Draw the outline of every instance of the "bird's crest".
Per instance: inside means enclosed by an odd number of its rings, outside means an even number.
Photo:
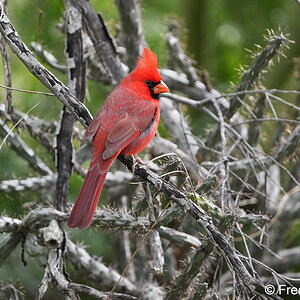
[[[151,49],[144,48],[142,55],[142,59],[141,57],[138,57],[137,68],[148,68],[150,69],[157,68],[157,59],[156,54],[151,51]]]
[[[156,54],[149,49],[145,48],[144,49],[142,55],[142,57],[138,57],[137,67],[136,68],[133,72],[134,74],[134,78],[137,78],[142,81],[149,80],[153,81],[154,82],[158,82],[162,79],[157,68],[157,59]]]

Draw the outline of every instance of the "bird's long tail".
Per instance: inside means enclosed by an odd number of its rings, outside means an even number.
[[[108,167],[106,171],[99,173],[99,169],[95,166],[90,166],[90,167],[85,177],[82,187],[72,210],[68,220],[68,226],[72,228],[77,227],[81,229],[88,227],[91,222],[96,209],[99,197],[101,193],[108,169]]]

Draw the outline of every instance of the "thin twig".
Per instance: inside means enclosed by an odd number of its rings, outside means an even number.
[[[5,84],[8,88],[12,86],[11,66],[8,53],[7,48],[5,41],[3,37],[1,37],[0,42],[0,49],[2,56],[3,65],[4,69],[4,74]],[[10,114],[13,113],[12,93],[10,89],[8,89],[10,88],[6,89],[6,113]],[[3,8],[6,14],[8,15],[8,13],[7,0],[1,2],[3,2]]]

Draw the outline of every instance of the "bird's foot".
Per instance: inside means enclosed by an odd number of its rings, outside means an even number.
[[[132,155],[133,160],[132,171],[133,175],[135,172],[135,168],[138,163],[143,165],[147,165],[147,163],[146,163],[137,155]]]

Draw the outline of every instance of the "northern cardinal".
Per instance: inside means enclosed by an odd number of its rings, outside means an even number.
[[[83,141],[93,138],[92,155],[90,165],[79,194],[68,220],[68,226],[83,229],[87,227],[91,222],[96,209],[97,203],[109,168],[118,155],[122,154],[126,156],[134,155],[142,151],[148,144],[154,136],[158,126],[160,117],[160,113],[159,94],[170,91],[162,79],[157,67],[157,61],[156,54],[145,47],[142,56],[137,63],[137,67],[128,75],[124,79],[119,85],[108,97],[104,104],[91,123],[84,134]]]

